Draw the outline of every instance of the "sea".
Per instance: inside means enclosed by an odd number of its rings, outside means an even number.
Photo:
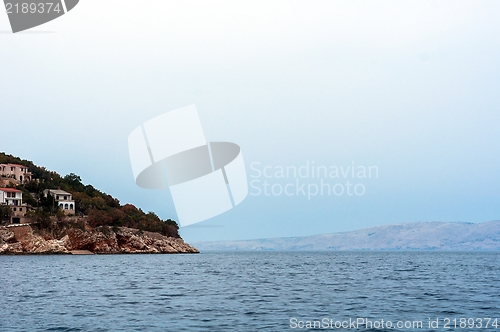
[[[384,251],[280,252],[269,251],[249,252],[204,252],[200,254],[150,255],[104,255],[0,256],[0,331],[252,331],[500,331],[500,252],[419,252]]]

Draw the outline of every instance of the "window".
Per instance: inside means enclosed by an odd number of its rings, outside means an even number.
[[[11,167],[11,171],[14,171],[14,167]]]
[[[64,196],[64,200],[67,200],[67,196]]]
[[[65,204],[64,207],[64,209],[68,209],[68,204]]]
[[[73,204],[70,204],[70,210],[73,210]]]
[[[61,203],[60,202],[59,206],[62,210],[63,207],[63,204]]]
[[[59,195],[56,195],[56,200],[59,200]]]
[[[20,208],[19,211],[22,212],[22,208]]]

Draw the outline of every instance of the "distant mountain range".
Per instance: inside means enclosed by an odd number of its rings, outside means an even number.
[[[239,241],[205,242],[192,243],[201,251],[208,250],[300,250],[304,251],[311,250],[500,250],[500,221],[491,221],[480,223],[450,222],[419,222],[385,225],[348,232],[316,235],[299,237],[275,238]]]

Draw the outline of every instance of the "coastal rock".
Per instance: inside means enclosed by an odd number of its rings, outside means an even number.
[[[66,254],[70,252],[64,247],[60,244],[58,240],[46,240],[42,237],[37,235],[33,235],[31,239],[21,242],[23,248],[23,252],[37,254]]]
[[[158,233],[148,232],[144,232],[134,229],[122,227],[117,230],[116,236],[122,253],[197,253],[200,251],[186,243],[180,238],[176,238],[164,236]]]
[[[129,253],[138,253],[149,252],[150,248],[146,245],[141,237],[136,235],[135,233],[127,229],[121,228],[116,234],[120,247],[122,252]]]
[[[30,226],[26,225],[21,227],[10,227],[16,230],[12,231],[5,229],[0,229],[0,239],[4,244],[0,243],[0,254],[68,254],[72,251],[77,250],[85,250],[93,253],[108,254],[117,254],[122,253],[126,254],[139,253],[199,253],[197,249],[184,242],[181,238],[176,238],[164,236],[158,233],[148,232],[144,232],[134,229],[122,227],[115,229],[116,233],[108,227],[102,227],[96,230],[83,230],[76,228],[67,229],[67,234],[59,240],[53,239],[45,239],[41,235],[34,234]],[[14,243],[4,243],[9,241]]]
[[[15,234],[11,231],[4,227],[1,227],[0,230],[0,244],[5,243],[7,243],[15,241]]]
[[[58,241],[60,245],[65,246],[63,247],[67,247],[70,244],[70,240],[68,235],[66,235]]]
[[[116,233],[107,228],[91,231],[83,231],[79,229],[71,229],[68,233],[69,244],[65,246],[70,250],[87,250],[96,253],[191,253],[199,253],[197,249],[184,242],[181,238],[176,238],[164,236],[158,233],[148,232],[144,232],[134,229],[123,227],[116,228]]]
[[[118,244],[115,233],[111,232],[109,234],[105,234],[101,232],[95,231],[83,231],[79,229],[70,229],[67,234],[69,242],[66,247],[70,250],[87,250],[92,252],[107,253],[116,253],[120,252]]]
[[[0,251],[0,253],[9,254],[22,254],[23,252],[23,247],[22,243],[18,242],[10,244],[8,244],[6,248],[2,251]]]
[[[30,225],[21,225],[23,226],[18,226],[6,228],[4,227],[0,229],[0,239],[4,244],[0,246],[0,254],[20,254],[24,253],[41,254],[58,254],[69,253],[67,249],[57,240],[45,240],[42,236],[34,235]]]
[[[6,251],[9,247],[9,245],[7,244],[2,244],[4,245],[0,245],[0,254],[2,254],[6,252]]]

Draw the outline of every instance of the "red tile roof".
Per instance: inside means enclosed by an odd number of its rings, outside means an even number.
[[[22,192],[22,191],[17,189],[11,188],[0,188],[0,191],[9,192]]]

